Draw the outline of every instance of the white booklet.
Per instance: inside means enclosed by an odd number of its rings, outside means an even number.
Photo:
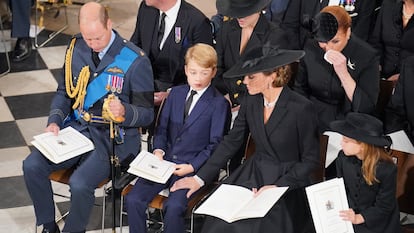
[[[333,178],[333,179],[310,186],[306,187],[306,192],[315,228],[316,233],[330,233],[334,232],[343,233],[355,233],[351,222],[342,220],[339,215],[339,211],[349,209],[343,178]]]
[[[165,160],[160,160],[158,157],[151,153],[146,151],[141,151],[131,163],[129,169],[126,171],[139,177],[143,178],[159,183],[164,183],[168,180],[175,170],[175,163]]]
[[[214,216],[220,218],[229,223],[243,219],[264,217],[267,213],[286,191],[289,187],[277,187],[264,190],[261,194],[254,198],[254,194],[251,190],[241,186],[225,184],[222,184],[200,207],[195,210],[195,214],[204,214]]]
[[[414,154],[414,147],[404,130],[400,130],[389,134],[387,135],[391,137],[392,141],[391,149],[395,150],[412,154]]]
[[[59,131],[57,136],[50,132],[40,134],[33,137],[34,139],[31,143],[46,157],[51,161],[55,163],[59,163],[67,160],[92,150],[94,149],[94,145],[92,141],[82,134],[73,128],[69,126]]]

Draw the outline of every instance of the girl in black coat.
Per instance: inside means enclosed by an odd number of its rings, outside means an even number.
[[[343,220],[352,222],[354,229],[356,233],[400,233],[401,229],[399,221],[399,212],[396,197],[396,188],[397,168],[385,150],[391,146],[391,139],[383,134],[383,126],[381,121],[374,117],[363,113],[349,113],[345,120],[335,121],[330,124],[331,129],[343,135],[341,144],[342,148],[336,161],[337,173],[338,177],[343,177],[346,189],[350,209],[339,212]]]

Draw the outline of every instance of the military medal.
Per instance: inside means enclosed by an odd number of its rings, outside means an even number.
[[[181,42],[181,27],[175,27],[175,41],[177,44]]]
[[[124,78],[123,77],[124,73],[120,68],[115,66],[108,69],[107,72],[109,73],[106,87],[105,87],[107,91],[112,91],[110,92],[114,93],[116,92],[120,94],[122,91]]]
[[[105,88],[108,92],[110,90],[111,82],[111,75],[108,75],[106,87],[105,85]]]
[[[111,86],[110,90],[112,93],[116,91],[116,77],[118,76],[112,75],[111,78]]]
[[[121,77],[117,76],[117,80],[116,91],[119,95],[121,93],[123,86],[123,81],[125,80]]]
[[[355,5],[355,0],[346,0],[346,4],[344,8],[345,8],[346,11],[351,12],[355,10],[355,8],[354,3]]]

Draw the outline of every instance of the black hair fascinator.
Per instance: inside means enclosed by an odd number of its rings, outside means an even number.
[[[330,13],[326,12],[322,12],[317,15],[316,15],[314,19],[310,20],[313,22],[308,22],[308,24],[311,24],[311,31],[313,36],[317,41],[322,42],[327,42],[331,40],[336,34],[338,30],[338,22],[334,15]]]

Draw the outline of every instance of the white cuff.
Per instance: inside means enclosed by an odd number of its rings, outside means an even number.
[[[200,187],[201,187],[205,185],[205,183],[201,178],[196,175],[193,176],[195,180],[199,183]]]

